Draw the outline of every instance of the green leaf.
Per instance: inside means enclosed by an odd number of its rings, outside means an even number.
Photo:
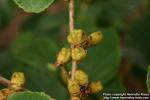
[[[34,92],[17,92],[19,93],[15,93],[9,96],[8,96],[7,100],[55,100],[53,99],[44,93]]]
[[[109,82],[109,83],[104,85],[104,92],[111,92],[111,93],[115,92],[120,93],[121,92],[125,92],[126,90],[121,80],[116,77],[117,78],[115,78]]]
[[[147,70],[147,79],[146,83],[147,83],[148,92],[150,93],[150,65]]]
[[[21,8],[25,11],[28,12],[39,13],[47,8],[52,4],[54,0],[14,0],[15,3]]]
[[[12,54],[18,61],[30,66],[38,68],[36,67],[39,66],[46,66],[47,63],[55,61],[55,54],[57,53],[58,49],[57,45],[56,44],[53,40],[49,38],[44,36],[40,36],[28,33],[25,33],[19,37],[12,45],[10,49]]]
[[[140,60],[144,59],[145,60],[140,63],[145,63],[141,66],[144,68],[145,66],[145,69],[148,65],[150,61],[150,48],[148,48],[147,43],[150,43],[150,38],[149,40],[150,34],[147,33],[150,33],[150,28],[149,30],[150,22],[149,24],[150,20],[150,13],[148,14],[146,15],[148,16],[142,17],[138,20],[136,20],[136,22],[130,26],[130,28],[129,33],[130,33],[127,38],[129,38],[127,42],[127,44],[128,46],[133,48],[137,50],[143,58]],[[135,56],[138,57],[138,56],[139,55]],[[138,63],[137,61],[136,63]]]

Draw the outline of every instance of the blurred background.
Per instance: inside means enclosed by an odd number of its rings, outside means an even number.
[[[103,32],[104,36],[102,43],[97,46],[89,49],[87,57],[79,66],[79,68],[85,70],[88,74],[91,81],[100,80],[103,84],[104,88],[103,92],[147,92],[146,81],[147,67],[150,62],[150,0],[75,0],[75,23],[76,28],[81,28],[88,34],[97,30],[101,30]],[[0,75],[6,78],[10,79],[12,73],[16,71],[21,71],[25,73],[27,80],[26,87],[31,90],[36,91],[41,91],[45,92],[58,100],[67,100],[68,96],[67,90],[65,84],[61,81],[60,74],[60,69],[51,69],[51,63],[55,62],[57,53],[61,48],[65,46],[69,46],[66,41],[66,36],[68,33],[68,8],[67,3],[62,0],[57,0],[45,11],[39,14],[26,13],[21,9],[11,0],[0,0]],[[98,100],[100,94],[89,97],[89,100]],[[65,66],[70,69],[71,65],[69,64]],[[1,89],[5,87],[0,86]]]

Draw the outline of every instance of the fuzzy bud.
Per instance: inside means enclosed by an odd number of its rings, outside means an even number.
[[[68,42],[74,45],[80,45],[84,40],[85,42],[86,36],[82,30],[80,29],[76,29],[72,31],[67,37]]]
[[[17,72],[13,73],[13,74],[11,78],[11,88],[16,89],[14,90],[18,90],[22,88],[22,87],[25,83],[25,78],[24,73],[20,72]]]
[[[71,53],[69,48],[62,48],[60,52],[58,53],[57,58],[57,64],[59,64],[60,65],[65,63],[69,61],[71,57]]]
[[[78,84],[83,86],[88,84],[88,76],[85,72],[81,70],[77,70],[75,73],[75,80],[76,80]]]
[[[103,87],[100,81],[95,81],[97,82],[91,82],[89,88],[90,86],[91,93],[95,94],[102,90],[103,88]]]
[[[80,61],[85,58],[86,54],[86,52],[83,48],[79,47],[77,48],[73,48],[71,53],[72,59],[76,61]]]
[[[68,89],[70,94],[75,97],[79,96],[80,92],[80,88],[79,84],[75,81],[70,80],[68,85]]]
[[[101,43],[101,41],[103,37],[103,36],[102,32],[98,31],[93,33],[89,36],[90,40],[89,38],[90,42],[90,44],[93,45],[95,45],[99,43],[100,41]]]

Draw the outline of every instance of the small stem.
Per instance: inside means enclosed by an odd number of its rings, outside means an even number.
[[[72,61],[72,67],[71,76],[71,80],[74,80],[75,74],[77,67],[77,62],[76,61]]]
[[[69,25],[70,33],[73,29],[74,31],[74,0],[70,0],[69,3]],[[77,68],[77,62],[76,61],[72,61],[72,67],[71,76],[71,80],[74,80],[75,73]],[[71,48],[74,48],[73,44],[72,46],[71,44]]]
[[[1,76],[0,77],[0,84],[1,84],[8,87],[9,85],[10,87],[10,81],[7,79]]]
[[[69,0],[69,25],[70,33],[73,29],[74,31],[74,0]]]

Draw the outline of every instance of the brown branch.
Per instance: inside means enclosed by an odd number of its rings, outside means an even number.
[[[1,76],[0,77],[0,84],[4,86],[8,86],[6,87],[10,86],[10,81],[7,79]]]
[[[69,28],[70,32],[74,30],[74,0],[69,0]],[[75,76],[75,74],[77,67],[77,62],[73,60],[72,61],[72,65],[71,76],[71,80],[74,80]],[[71,45],[71,48],[74,48],[74,45]],[[70,100],[75,100],[71,97],[73,96],[71,96]]]
[[[69,3],[69,23],[70,33],[73,29],[74,31],[74,0],[70,0]]]
[[[73,29],[74,31],[74,0],[70,0],[69,3],[69,25],[70,33]],[[77,68],[77,62],[76,61],[72,61],[72,67],[71,76],[71,80],[74,80],[75,72]],[[71,48],[74,48],[73,44],[72,46],[71,44]]]

